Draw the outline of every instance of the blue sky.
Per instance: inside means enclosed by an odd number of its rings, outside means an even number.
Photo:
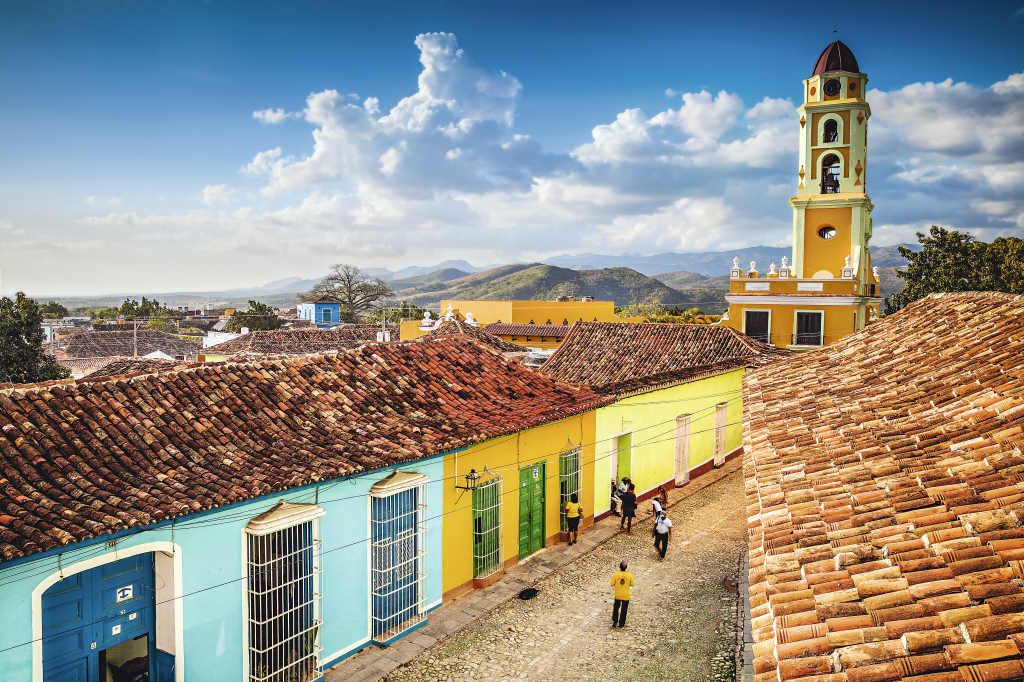
[[[1024,233],[1024,86],[1023,3],[862,3],[857,14],[838,9],[801,13],[804,3],[520,2],[212,2],[7,2],[0,6],[0,291],[56,294],[184,290],[256,285],[286,276],[317,277],[334,261],[394,269],[458,257],[479,264],[533,259],[564,252],[606,253],[720,250],[750,245],[787,243],[797,137],[792,108],[820,50],[838,33],[869,75],[873,110],[868,179],[878,244],[905,241],[932,222],[975,231],[984,238]],[[279,110],[287,117],[276,123],[253,112]]]

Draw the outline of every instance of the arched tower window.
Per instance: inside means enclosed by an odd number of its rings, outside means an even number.
[[[821,185],[821,193],[826,194],[839,193],[840,189],[839,177],[840,175],[840,158],[836,155],[830,154],[825,156],[822,162]]]
[[[825,122],[823,140],[824,143],[831,143],[838,142],[838,125],[836,120],[829,120]]]

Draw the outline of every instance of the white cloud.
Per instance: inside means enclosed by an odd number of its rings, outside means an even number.
[[[90,196],[85,199],[85,203],[92,205],[116,205],[121,203],[123,198],[119,198],[113,197],[105,200],[103,199],[99,199],[94,196]]]
[[[671,99],[677,97],[681,94],[681,91],[677,91],[671,88],[667,88],[665,91],[665,97]]]
[[[515,125],[515,109],[523,86],[514,76],[474,64],[449,33],[418,36],[422,67],[417,90],[383,113],[376,97],[362,99],[330,89],[308,95],[301,117],[312,126],[313,151],[307,156],[293,155],[278,147],[257,153],[240,172],[259,179],[263,197],[279,197],[276,209],[224,208],[240,196],[223,184],[204,188],[203,203],[220,209],[168,215],[115,214],[82,219],[82,224],[120,236],[165,233],[214,237],[237,253],[270,258],[349,258],[377,266],[459,257],[479,262],[526,260],[561,252],[644,252],[718,250],[758,244],[788,244],[792,215],[787,200],[795,190],[799,128],[792,100],[766,98],[749,106],[734,92],[675,93],[681,106],[658,112],[628,109],[592,130],[591,140],[568,153],[551,153]],[[875,205],[875,243],[913,240],[913,232],[933,223],[978,231],[980,235],[1020,234],[1024,222],[1024,75],[1016,74],[987,88],[963,83],[913,83],[895,91],[872,91],[867,186]]]
[[[228,188],[226,184],[220,185],[209,185],[204,188],[202,194],[202,200],[205,205],[209,206],[213,206],[219,203],[226,205],[230,204],[233,200],[234,191]]]
[[[300,114],[285,112],[282,108],[274,109],[269,109],[252,112],[253,119],[257,120],[264,124],[278,124],[290,118],[298,116]]]

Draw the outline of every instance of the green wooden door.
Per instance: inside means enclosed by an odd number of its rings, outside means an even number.
[[[544,521],[545,465],[541,463],[520,470],[519,485],[519,555],[522,559],[545,546]]]

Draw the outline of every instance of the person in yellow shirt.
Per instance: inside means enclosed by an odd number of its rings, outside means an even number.
[[[624,628],[631,592],[631,587],[635,585],[633,575],[627,571],[627,563],[623,560],[620,564],[620,570],[613,575],[610,585],[614,587],[614,603],[612,617],[612,627]]]
[[[579,502],[577,493],[573,493],[570,497],[564,504],[566,514],[568,543],[571,547],[578,539],[578,530],[580,521],[582,517],[582,506]]]

